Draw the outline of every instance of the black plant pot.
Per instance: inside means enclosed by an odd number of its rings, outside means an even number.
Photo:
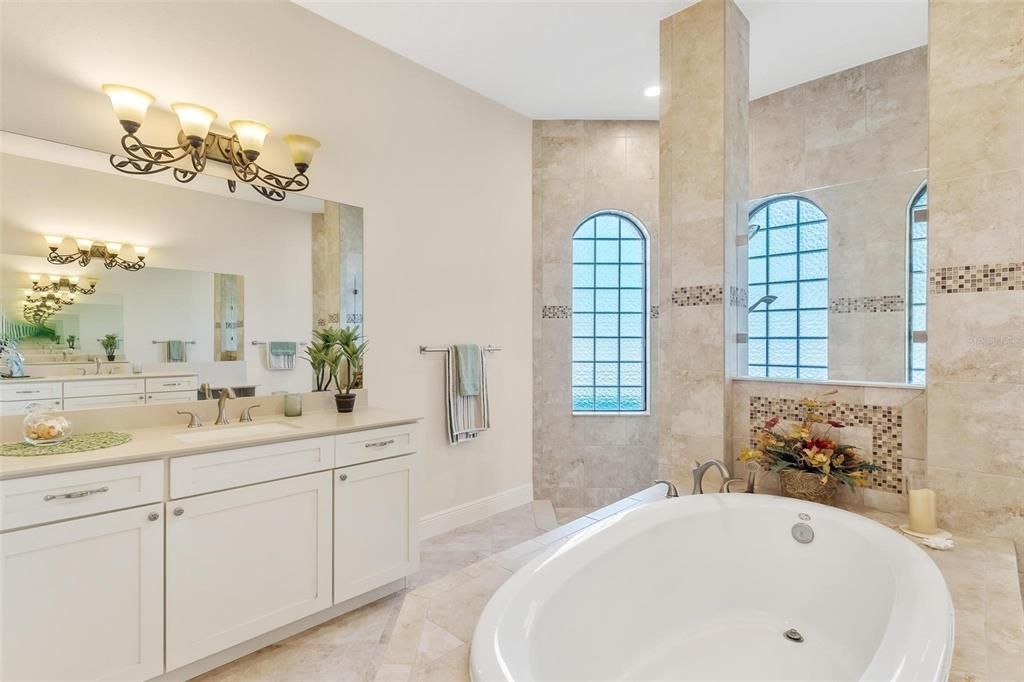
[[[357,396],[354,394],[336,394],[334,395],[338,413],[350,413],[354,409]]]
[[[115,354],[107,354],[107,356],[106,356],[108,361],[113,362],[115,359]]]

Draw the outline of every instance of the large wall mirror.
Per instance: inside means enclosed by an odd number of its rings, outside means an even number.
[[[741,375],[789,380],[875,382],[924,384],[926,338],[925,309],[927,281],[927,46],[922,46],[755,99],[750,105],[750,201],[745,208],[747,232],[739,270],[747,272],[747,344],[740,344]]]
[[[200,175],[187,184],[175,182],[170,173],[150,176],[125,175],[112,167],[107,154],[4,133],[2,162],[2,252],[0,256],[0,312],[4,336],[15,342],[24,362],[22,373],[36,379],[71,380],[125,376],[182,375],[194,378],[175,398],[182,401],[216,397],[220,389],[230,387],[238,396],[312,390],[312,372],[304,357],[315,328],[356,324],[365,334],[363,305],[362,210],[358,207],[293,193],[283,201],[270,201],[240,183],[230,189],[225,179]],[[51,245],[58,256],[89,252],[89,262],[58,263],[51,255]],[[98,400],[75,407],[100,407],[150,403],[144,396],[134,402]],[[108,262],[115,253],[126,267]],[[45,237],[64,237],[50,245]],[[177,402],[165,394],[159,402]]]

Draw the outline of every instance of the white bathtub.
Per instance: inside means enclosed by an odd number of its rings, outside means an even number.
[[[953,644],[953,606],[943,576],[924,551],[898,533],[858,515],[820,505],[764,495],[729,494],[682,497],[633,508],[593,526],[553,552],[542,555],[513,575],[493,596],[481,615],[472,643],[471,670],[473,682],[555,680],[908,680],[946,681]],[[793,539],[792,526],[803,521],[814,531],[814,540],[804,545]],[[805,638],[801,644],[788,640],[783,633],[793,627]]]

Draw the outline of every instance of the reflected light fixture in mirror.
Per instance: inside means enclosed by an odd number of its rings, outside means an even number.
[[[290,177],[272,172],[256,163],[270,130],[266,124],[248,119],[239,119],[229,122],[233,133],[229,136],[210,131],[218,113],[209,108],[198,104],[178,102],[170,106],[179,119],[180,131],[176,145],[156,146],[144,142],[135,135],[141,128],[146,111],[154,99],[149,93],[132,87],[118,84],[106,84],[100,87],[110,98],[115,114],[126,133],[121,139],[121,145],[127,156],[110,155],[109,162],[116,169],[127,174],[139,175],[152,174],[172,170],[172,176],[181,183],[188,183],[205,170],[207,161],[211,160],[230,165],[236,179],[251,185],[259,194],[273,201],[283,201],[289,192],[303,191],[310,185],[306,173],[320,144],[316,139],[305,135],[288,134],[284,138],[289,147],[296,173]],[[191,170],[171,165],[187,159],[191,164]],[[235,192],[236,180],[228,180],[229,191]]]
[[[96,244],[92,239],[76,238],[77,252],[72,254],[61,254],[57,252],[65,239],[63,236],[45,235],[45,240],[49,249],[49,253],[46,258],[49,263],[57,265],[64,265],[77,263],[82,267],[86,267],[94,257],[102,258],[105,268],[110,269],[117,267],[130,271],[139,271],[145,267],[145,260],[150,248],[143,246],[132,246],[137,260],[131,261],[120,256],[122,245],[116,242],[108,242],[104,245]]]
[[[60,275],[48,275],[49,285],[45,285],[41,284],[42,275],[34,274],[30,274],[29,277],[32,287],[32,291],[37,293],[50,292],[58,292],[65,288],[69,293],[76,294],[91,295],[95,293],[97,282],[96,278],[89,278],[87,287],[79,287],[80,277],[63,277]]]

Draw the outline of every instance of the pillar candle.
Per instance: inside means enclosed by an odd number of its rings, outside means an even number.
[[[915,533],[932,534],[938,531],[936,516],[936,498],[933,490],[925,488],[926,489],[909,490],[909,529]]]

